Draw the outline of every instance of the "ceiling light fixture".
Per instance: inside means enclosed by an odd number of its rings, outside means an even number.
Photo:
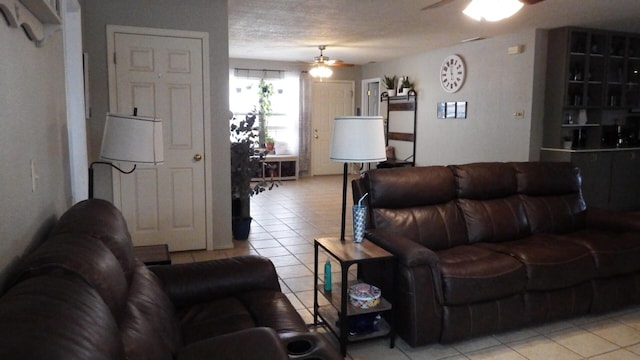
[[[517,0],[472,0],[470,4],[463,10],[464,14],[480,22],[484,18],[485,20],[493,22],[505,19],[517,13],[522,8],[524,4]]]
[[[323,63],[317,63],[309,72],[309,73],[312,77],[321,79],[330,77],[333,73],[333,71],[327,66]]]

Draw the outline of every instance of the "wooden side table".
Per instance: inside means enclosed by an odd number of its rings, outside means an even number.
[[[171,264],[171,260],[167,244],[158,244],[160,245],[136,246],[134,248],[134,255],[138,260],[142,262],[146,265],[167,265]]]
[[[350,284],[348,280],[348,273],[351,265],[367,262],[378,261],[393,261],[395,256],[366,239],[360,243],[355,243],[350,239],[341,242],[339,238],[317,238],[314,242],[314,325],[321,324],[318,319],[322,321],[339,340],[341,354],[345,356],[348,343],[389,336],[391,349],[395,346],[395,333],[392,313],[388,317],[388,322],[384,319],[380,320],[377,330],[372,333],[349,335],[349,317],[373,313],[392,312],[392,303],[393,294],[383,294],[380,304],[373,308],[365,309],[356,308],[349,303],[347,291],[349,286],[358,282],[357,280]],[[324,291],[324,287],[318,282],[318,251],[320,247],[341,264],[341,282],[332,284],[332,291]],[[329,301],[329,305],[319,306],[318,301],[318,293],[320,293]]]

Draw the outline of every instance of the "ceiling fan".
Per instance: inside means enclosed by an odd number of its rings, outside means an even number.
[[[332,60],[327,56],[323,55],[323,51],[326,49],[326,45],[321,45],[317,47],[320,51],[320,55],[313,58],[313,62],[311,62],[311,64],[316,65],[323,65],[337,67],[352,67],[355,65],[353,64],[345,63],[341,60]]]
[[[457,0],[439,0],[434,3],[430,5],[426,6],[421,9],[421,11],[428,10],[440,7]],[[540,2],[545,1],[543,0],[519,0],[520,2],[525,4],[526,5],[533,5]]]

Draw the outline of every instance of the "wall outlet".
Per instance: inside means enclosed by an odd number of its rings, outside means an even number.
[[[524,110],[515,110],[513,114],[514,119],[524,119]]]

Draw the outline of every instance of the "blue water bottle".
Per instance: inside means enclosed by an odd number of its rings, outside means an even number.
[[[324,290],[327,291],[331,291],[332,285],[331,268],[331,264],[329,259],[327,259],[324,266]]]

